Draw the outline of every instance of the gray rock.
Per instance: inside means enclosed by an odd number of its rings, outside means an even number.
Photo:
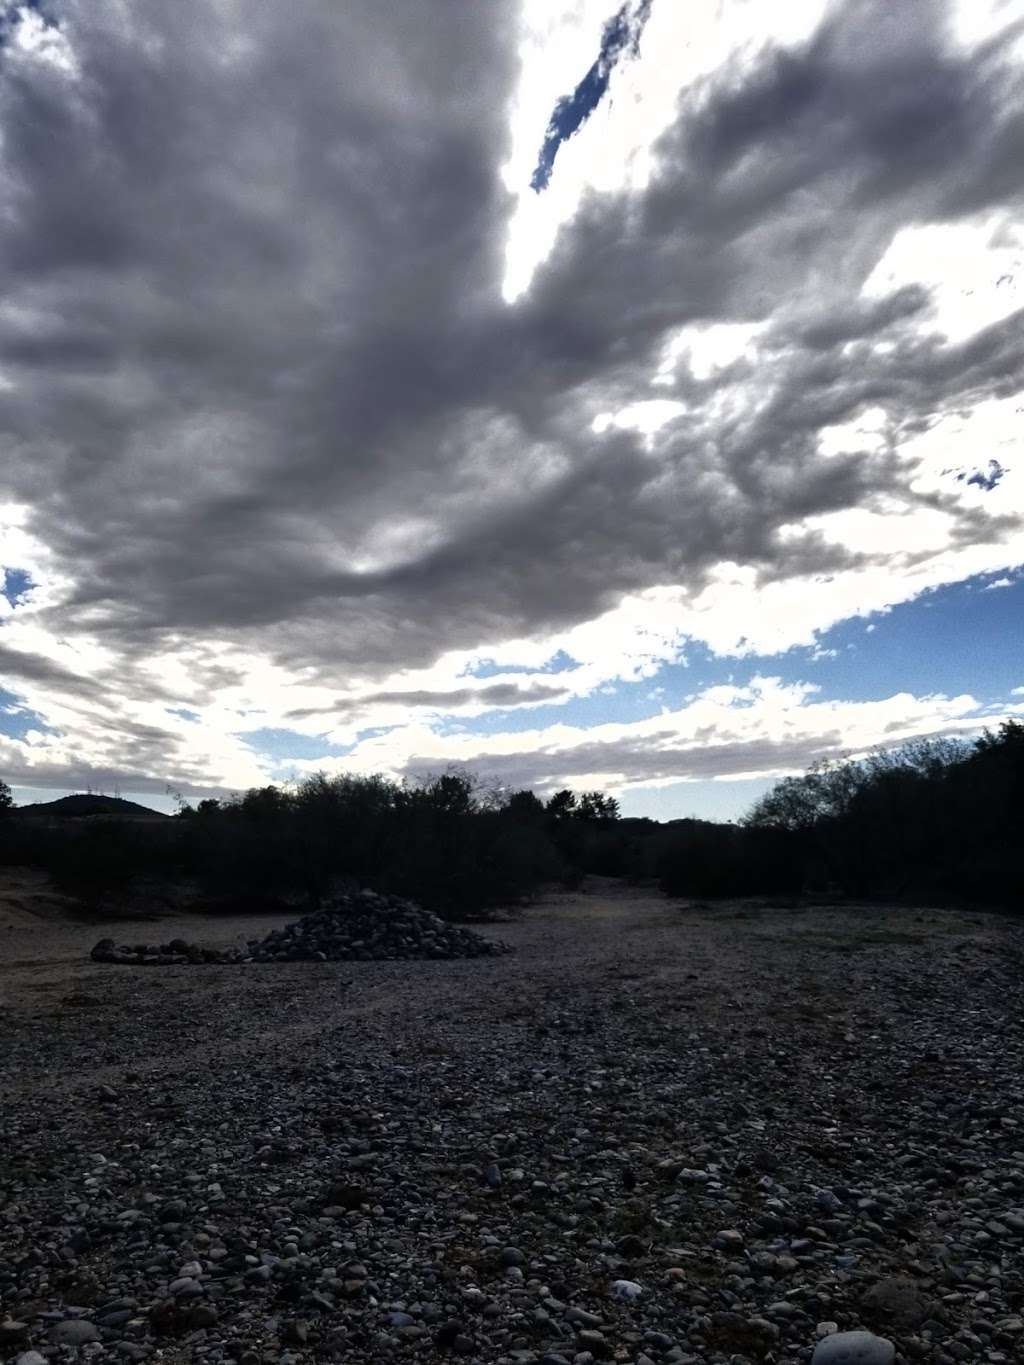
[[[567,1321],[583,1328],[598,1328],[603,1321],[601,1317],[583,1309],[573,1307],[568,1310],[565,1315]]]
[[[135,1310],[128,1308],[121,1308],[96,1313],[96,1325],[107,1328],[122,1326],[135,1315]]]
[[[815,1201],[819,1209],[828,1213],[841,1213],[844,1207],[842,1202],[832,1190],[826,1188],[817,1190],[815,1197]]]
[[[8,1317],[0,1323],[0,1349],[18,1345],[26,1339],[29,1331],[28,1324]]]
[[[15,1365],[47,1365],[46,1359],[40,1352],[33,1350],[29,1350],[22,1353],[16,1358]]]
[[[77,1347],[89,1342],[98,1341],[100,1337],[99,1329],[93,1323],[79,1319],[69,1319],[56,1324],[49,1332],[49,1340],[56,1344]]]
[[[832,1334],[817,1343],[812,1358],[812,1365],[893,1365],[895,1354],[893,1342],[868,1332],[859,1330]]]
[[[916,1327],[925,1321],[931,1314],[931,1301],[913,1280],[904,1276],[893,1276],[878,1281],[862,1295],[861,1306],[868,1321],[875,1319],[903,1327]]]
[[[617,1279],[611,1285],[609,1291],[612,1297],[624,1302],[635,1302],[643,1296],[643,1288],[638,1282],[622,1279]]]
[[[668,1334],[654,1330],[649,1330],[644,1335],[644,1341],[659,1351],[666,1351],[672,1348],[676,1344],[674,1338]]]
[[[169,1291],[176,1296],[183,1296],[187,1297],[202,1293],[202,1288],[193,1278],[185,1276],[172,1281],[169,1286]]]

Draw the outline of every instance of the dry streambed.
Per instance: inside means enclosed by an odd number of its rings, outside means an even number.
[[[1006,1362],[1024,1358],[1024,1141],[1021,988],[1023,932],[1012,919],[934,911],[732,907],[690,910],[596,886],[595,894],[555,898],[487,934],[513,943],[515,954],[474,960],[130,967],[89,962],[96,931],[40,929],[34,956],[16,929],[0,980],[0,1296],[11,1321],[0,1327],[0,1355],[126,1361],[149,1359],[294,1365],[321,1360],[622,1361],[802,1361],[834,1329],[873,1328],[893,1340],[901,1360]],[[143,932],[226,946],[249,930],[192,921]]]

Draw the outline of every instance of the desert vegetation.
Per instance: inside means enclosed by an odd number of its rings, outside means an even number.
[[[802,777],[783,780],[755,805],[745,821],[745,832],[753,837],[767,833],[790,837],[801,851],[805,883],[830,884],[851,895],[891,898],[914,893],[988,903],[1024,902],[1024,881],[1019,856],[1019,833],[1024,815],[1024,724],[1009,719],[971,743],[955,740],[922,740],[894,749],[876,751],[863,760],[819,765]]]
[[[110,798],[69,798],[58,810],[25,808],[0,826],[0,857],[9,865],[42,866],[61,889],[92,903],[123,895],[146,882],[185,883],[211,908],[278,906],[299,901],[314,906],[339,885],[356,885],[411,898],[447,918],[466,918],[526,898],[544,883],[577,881],[587,865],[615,861],[618,844],[609,833],[619,817],[616,801],[598,792],[559,791],[545,803],[528,791],[503,793],[487,789],[469,774],[449,772],[411,785],[376,777],[315,775],[291,788],[269,785],[224,801],[204,800],[194,806],[183,802],[177,815],[160,820],[137,819]]]
[[[554,881],[571,888],[587,873],[659,885],[670,895],[703,898],[821,893],[887,899],[937,897],[990,905],[1022,903],[1024,880],[1015,846],[1024,811],[1024,724],[1010,720],[975,741],[925,740],[855,759],[826,763],[777,783],[737,825],[689,819],[662,823],[621,817],[616,801],[601,792],[561,790],[543,801],[532,791],[497,791],[465,772],[448,772],[412,785],[374,776],[316,774],[292,787],[269,785],[224,801],[183,802],[176,817],[135,819],[129,802],[79,796],[35,814],[0,800],[0,857],[5,863],[43,867],[61,889],[89,903],[116,897],[153,880],[187,885],[210,909],[315,904],[340,886],[358,886],[413,899],[449,919],[470,918],[528,898]]]

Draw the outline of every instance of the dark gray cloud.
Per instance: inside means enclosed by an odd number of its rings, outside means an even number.
[[[411,689],[370,692],[356,699],[339,697],[327,708],[296,708],[284,713],[288,719],[301,719],[320,714],[342,717],[378,706],[403,706],[411,711],[415,709],[450,712],[469,707],[491,709],[497,708],[506,709],[527,705],[565,700],[571,693],[563,686],[538,682],[525,682],[520,685],[513,683],[495,683],[481,687],[444,690]]]
[[[158,649],[231,641],[332,686],[431,663],[441,652],[572,625],[653,584],[694,585],[723,558],[755,566],[763,578],[831,571],[860,561],[861,551],[779,531],[813,514],[864,506],[905,479],[891,451],[818,459],[817,431],[881,402],[909,429],[938,411],[1013,391],[1024,365],[1024,335],[1017,315],[954,347],[921,336],[921,290],[864,304],[858,290],[899,226],[1020,203],[1024,188],[1024,109],[1020,69],[1006,65],[1004,46],[962,54],[947,42],[945,5],[921,0],[908,24],[889,3],[841,3],[804,48],[721,70],[687,92],[657,150],[657,173],[642,194],[588,196],[522,300],[508,308],[499,295],[512,202],[501,181],[517,62],[514,12],[438,0],[429,11],[393,0],[298,5],[70,0],[59,16],[78,74],[37,61],[5,60],[0,82],[0,176],[9,210],[0,226],[0,367],[12,383],[0,393],[0,495],[29,505],[34,531],[75,587],[40,619],[52,632],[95,631],[116,654],[121,694],[150,695],[146,663]],[[671,328],[738,317],[768,321],[760,368],[745,376],[760,401],[723,413],[712,405],[717,383],[681,371],[671,391],[688,409],[648,447],[633,433],[592,436],[594,414],[638,396]],[[955,490],[943,499],[965,542],[1004,535],[1012,521],[961,507]],[[216,689],[220,665],[211,659],[195,686]]]
[[[780,741],[763,738],[725,743],[712,742],[691,747],[671,746],[672,732],[660,735],[630,736],[619,741],[586,743],[563,751],[530,750],[512,755],[483,750],[473,761],[473,769],[490,780],[512,788],[531,787],[546,790],[572,784],[595,774],[607,774],[618,782],[642,783],[670,780],[705,780],[718,777],[742,777],[754,772],[799,770],[822,758],[834,757],[843,752],[843,736],[837,732]],[[437,761],[414,755],[406,765],[406,774],[413,778],[437,769]]]
[[[611,785],[738,778],[805,770],[818,761],[842,758],[850,753],[850,735],[842,729],[826,725],[777,740],[767,735],[725,739],[712,732],[680,742],[677,730],[624,734],[614,739],[598,739],[565,748],[537,746],[512,754],[489,747],[485,737],[472,760],[472,770],[494,784],[514,788],[529,787],[544,791],[581,784],[598,774]],[[989,717],[965,715],[962,725],[939,715],[943,708],[940,700],[933,715],[920,717],[922,736],[967,737],[978,734]],[[404,774],[412,779],[441,770],[437,759],[415,754],[405,763]],[[876,740],[880,743],[903,744],[907,735],[906,717],[882,725]]]
[[[227,795],[234,789],[221,786],[212,786],[206,774],[187,775],[182,771],[170,781],[151,771],[152,750],[141,756],[145,766],[139,767],[129,762],[97,763],[83,757],[75,759],[71,765],[66,761],[27,760],[12,750],[9,754],[3,752],[5,781],[13,787],[60,790],[66,788],[77,791],[88,790],[108,794],[129,792],[135,795],[181,795],[187,797],[204,797],[212,794]],[[21,804],[31,804],[31,799]]]
[[[568,694],[566,687],[534,682],[521,685],[513,683],[499,683],[477,688],[466,688],[447,691],[416,690],[412,691],[383,691],[370,694],[360,701],[360,705],[395,704],[434,709],[454,710],[467,705],[483,705],[489,707],[505,707],[534,702],[546,702],[565,698]]]
[[[71,670],[43,655],[10,648],[0,642],[0,678],[10,680],[11,684],[38,683],[53,685],[78,692],[94,692],[93,684],[86,682]]]

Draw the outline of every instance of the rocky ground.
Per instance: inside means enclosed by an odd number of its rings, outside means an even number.
[[[320,1361],[639,1362],[808,1361],[820,1336],[865,1327],[892,1339],[903,1361],[1000,1362],[1024,1359],[1024,1021],[1021,1009],[1024,920],[937,910],[680,906],[595,883],[589,894],[554,897],[484,933],[514,944],[515,954],[471,960],[134,967],[89,961],[98,926],[15,925],[0,932],[0,1319],[0,1358],[38,1365],[47,1359],[305,1365]],[[180,937],[221,947],[266,932],[272,921],[134,925],[135,939]]]
[[[305,913],[288,925],[234,946],[209,947],[175,938],[165,943],[146,942],[120,945],[108,936],[97,942],[90,955],[95,962],[148,966],[314,962],[476,958],[506,951],[504,943],[448,922],[409,900],[364,889],[339,893],[314,912]]]

